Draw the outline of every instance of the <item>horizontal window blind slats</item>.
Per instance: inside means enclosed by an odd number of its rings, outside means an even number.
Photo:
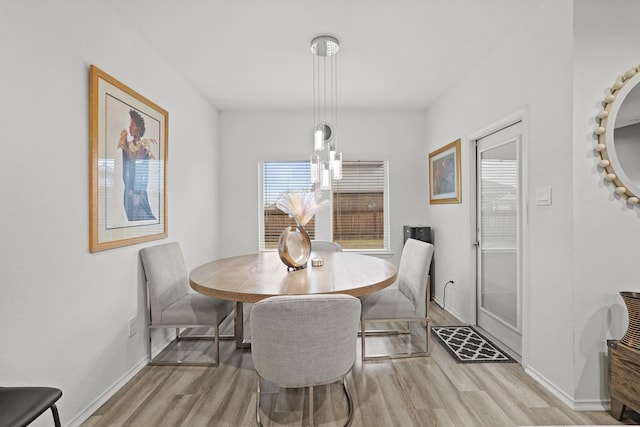
[[[310,166],[308,162],[262,162],[261,172],[263,185],[263,208],[275,207],[274,204],[282,195],[288,192],[294,192],[311,191],[312,187],[310,181]]]
[[[368,192],[384,192],[386,172],[384,162],[348,162],[343,162],[342,179],[334,183],[334,192],[339,193]]]
[[[482,219],[481,228],[483,247],[499,247],[504,248],[515,247],[517,240],[517,204],[518,166],[516,160],[504,159],[481,159],[481,201]]]

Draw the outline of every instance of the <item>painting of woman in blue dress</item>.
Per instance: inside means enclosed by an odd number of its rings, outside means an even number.
[[[138,111],[131,109],[129,113],[130,117],[129,133],[132,139],[127,140],[127,130],[122,130],[117,148],[122,150],[124,191],[123,202],[128,221],[156,220],[151,209],[148,198],[147,189],[149,178],[149,160],[154,158],[150,150],[150,144],[157,144],[157,140],[144,138],[145,130],[145,121]]]

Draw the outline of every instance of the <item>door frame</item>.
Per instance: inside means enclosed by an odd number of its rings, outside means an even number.
[[[521,365],[526,366],[528,350],[528,309],[526,303],[529,299],[528,236],[528,204],[529,194],[528,171],[528,109],[523,108],[490,124],[467,136],[466,141],[468,145],[468,160],[469,170],[467,184],[469,191],[469,244],[470,248],[468,266],[470,290],[470,295],[473,300],[471,307],[471,319],[477,324],[477,302],[478,298],[477,291],[477,251],[475,246],[477,225],[476,226],[477,212],[477,185],[476,146],[478,140],[520,121],[522,122],[521,159],[521,178],[522,194],[521,207],[522,234],[521,255],[521,298],[522,344]]]

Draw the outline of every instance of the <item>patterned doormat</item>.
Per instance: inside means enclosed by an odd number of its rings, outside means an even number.
[[[502,351],[470,326],[435,326],[430,329],[437,341],[441,343],[458,362],[465,363],[509,362],[515,362],[515,360]]]

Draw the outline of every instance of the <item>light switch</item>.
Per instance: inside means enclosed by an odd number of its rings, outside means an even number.
[[[541,206],[547,206],[552,204],[551,192],[551,188],[550,186],[547,186],[543,187],[538,187],[536,191],[536,205]]]

